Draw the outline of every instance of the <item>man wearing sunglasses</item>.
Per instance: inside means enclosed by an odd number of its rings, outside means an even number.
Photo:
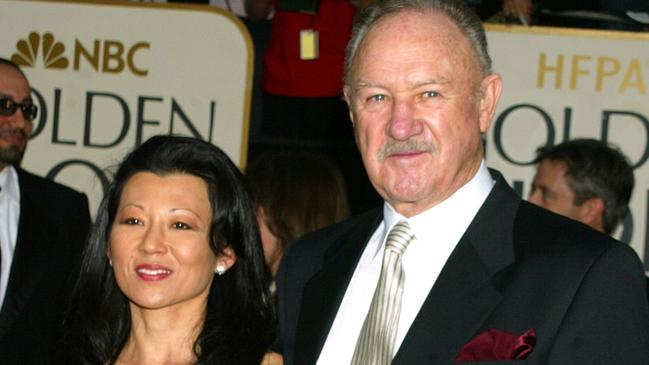
[[[82,247],[90,222],[86,195],[32,174],[19,167],[28,142],[38,110],[31,97],[31,89],[24,73],[11,61],[0,58],[0,307],[0,364],[41,364],[52,363],[53,354],[60,349],[61,325],[66,304]]]

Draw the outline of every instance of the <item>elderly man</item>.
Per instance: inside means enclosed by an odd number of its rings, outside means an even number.
[[[11,61],[0,59],[0,260],[0,364],[43,364],[54,363],[52,356],[58,349],[58,342],[62,337],[61,327],[75,269],[90,222],[87,199],[85,195],[53,182],[31,174],[19,167],[32,129],[37,110],[31,99],[31,89],[23,72]]]
[[[480,136],[489,128],[501,90],[501,78],[492,72],[483,29],[478,19],[459,1],[427,0],[387,0],[374,3],[356,19],[346,58],[345,98],[350,107],[357,143],[371,181],[386,203],[380,208],[304,237],[287,251],[277,276],[281,336],[278,343],[287,364],[446,364],[464,362],[524,360],[524,364],[649,364],[649,312],[641,263],[633,250],[604,235],[520,200],[499,173],[486,169]]]
[[[536,160],[538,167],[533,183],[529,201],[549,210],[586,224],[603,233],[611,234],[624,218],[634,185],[633,170],[626,158],[619,150],[608,146],[603,142],[591,139],[575,139],[560,144],[539,149]]]

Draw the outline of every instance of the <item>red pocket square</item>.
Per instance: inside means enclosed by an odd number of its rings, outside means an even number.
[[[531,329],[519,336],[506,332],[493,329],[489,329],[474,338],[462,348],[459,354],[455,359],[455,363],[473,361],[523,360],[527,358],[534,348],[536,341],[536,333],[534,329]]]

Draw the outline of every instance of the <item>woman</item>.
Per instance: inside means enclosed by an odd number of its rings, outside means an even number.
[[[257,207],[259,224],[266,263],[274,277],[277,272],[282,255],[289,244],[305,234],[340,221],[350,216],[344,180],[341,172],[324,155],[299,151],[281,151],[279,152],[267,152],[256,158],[246,170],[246,177]]]
[[[81,273],[76,285],[68,323],[70,344],[76,361],[86,364],[260,364],[274,335],[271,305],[265,284],[266,276],[254,209],[243,186],[240,172],[220,149],[206,142],[186,137],[155,136],[127,156],[120,166],[101,204],[88,245],[83,254]]]

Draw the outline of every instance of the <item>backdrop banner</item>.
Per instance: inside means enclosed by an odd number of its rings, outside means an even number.
[[[110,176],[109,170],[131,149],[154,134],[180,134],[198,137],[219,146],[243,169],[246,160],[252,69],[252,45],[247,31],[237,18],[216,7],[176,4],[145,4],[129,2],[33,1],[0,0],[0,57],[10,58],[21,65],[33,86],[33,96],[40,110],[23,164],[26,169],[87,192],[94,212]],[[489,43],[495,71],[503,76],[504,92],[491,128],[486,138],[487,164],[502,172],[523,198],[528,196],[535,169],[533,162],[537,148],[578,137],[595,138],[619,146],[634,165],[636,182],[628,217],[616,236],[634,247],[649,269],[648,211],[649,207],[649,104],[648,100],[649,60],[648,34],[589,30],[487,25]]]
[[[488,25],[488,40],[495,71],[503,76],[504,90],[497,112],[487,137],[487,162],[489,166],[500,170],[520,194],[525,198],[529,195],[536,167],[533,163],[538,147],[554,145],[573,138],[593,138],[616,145],[627,155],[634,168],[636,183],[630,206],[630,212],[616,237],[632,245],[649,269],[649,239],[647,222],[649,205],[649,164],[649,100],[648,96],[649,76],[649,34],[588,30],[576,30],[552,28]]]
[[[248,138],[248,118],[252,77],[252,46],[248,33],[240,20],[219,8],[207,6],[168,4],[142,4],[112,1],[96,2],[21,1],[1,0],[0,5],[0,57],[8,58],[21,65],[33,88],[33,97],[39,110],[23,164],[26,169],[86,192],[89,196],[93,214],[110,178],[110,172],[126,153],[155,134],[178,134],[198,137],[219,146],[241,167],[245,164]]]

